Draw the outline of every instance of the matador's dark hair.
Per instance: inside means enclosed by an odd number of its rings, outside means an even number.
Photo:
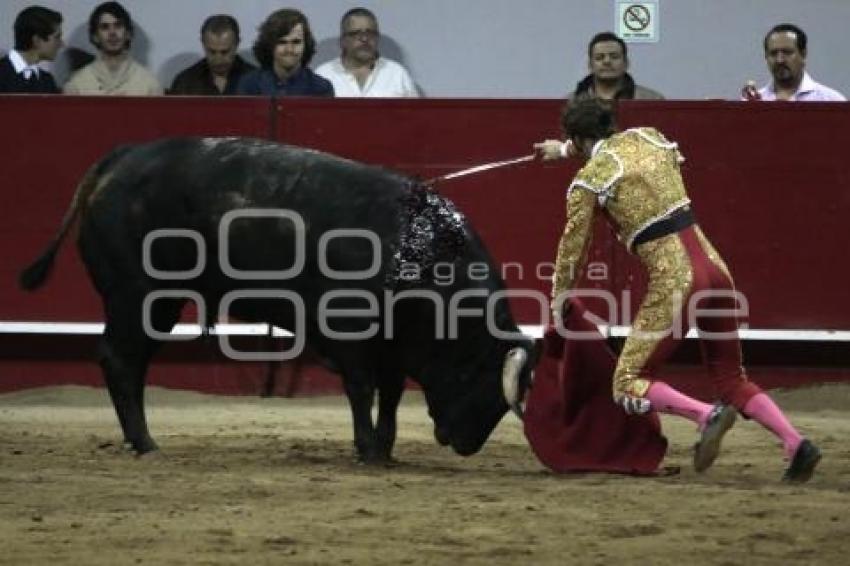
[[[568,138],[599,139],[608,138],[617,131],[614,106],[611,102],[592,97],[572,102],[567,105],[562,112],[561,123],[564,132]]]

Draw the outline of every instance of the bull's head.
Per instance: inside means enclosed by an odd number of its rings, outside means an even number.
[[[459,455],[471,455],[479,451],[506,412],[513,407],[517,410],[530,382],[534,363],[533,341],[502,343],[481,360],[481,364],[466,371],[449,371],[446,375],[422,383],[430,413],[435,423],[435,437],[441,445],[450,445]]]

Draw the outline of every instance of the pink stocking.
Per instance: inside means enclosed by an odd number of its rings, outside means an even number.
[[[792,458],[803,438],[788,420],[782,411],[766,393],[758,393],[747,402],[743,409],[744,414],[757,422],[775,434],[783,442],[785,455],[788,459]]]
[[[712,409],[712,406],[687,396],[676,390],[663,382],[653,381],[645,396],[650,401],[653,410],[664,413],[672,414],[683,417],[696,423],[702,429]]]

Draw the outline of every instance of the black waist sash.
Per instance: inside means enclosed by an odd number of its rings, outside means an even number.
[[[696,223],[694,215],[690,208],[686,206],[675,211],[670,215],[649,225],[640,232],[634,239],[632,245],[632,249],[644,243],[649,242],[680,231]]]

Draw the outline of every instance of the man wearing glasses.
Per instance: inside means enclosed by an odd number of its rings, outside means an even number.
[[[341,56],[318,67],[316,72],[332,82],[337,97],[419,97],[418,91],[407,70],[397,62],[380,56],[378,51],[379,33],[377,18],[369,9],[359,7],[350,10],[342,17],[340,27],[340,40]]]

